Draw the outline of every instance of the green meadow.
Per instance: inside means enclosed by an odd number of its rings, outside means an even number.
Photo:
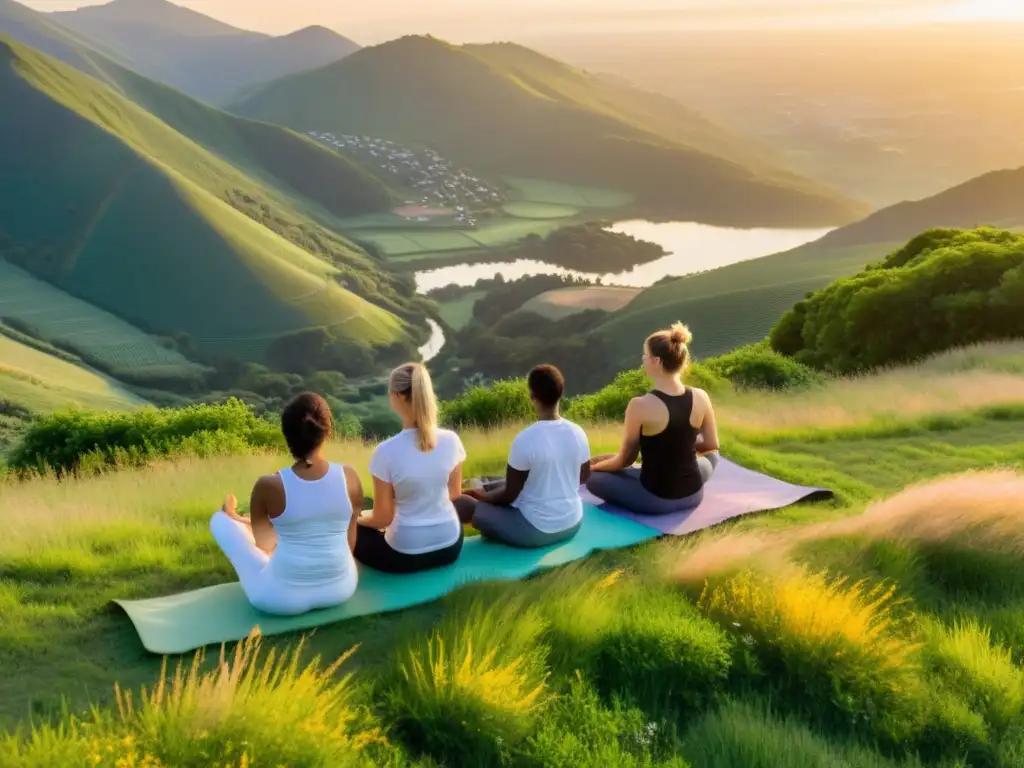
[[[667,766],[769,768],[843,766],[1019,766],[1024,753],[1024,582],[1019,577],[1024,535],[1024,346],[1008,342],[949,353],[919,365],[784,393],[725,391],[716,399],[725,456],[788,481],[833,487],[836,500],[753,517],[691,538],[663,540],[608,554],[519,583],[471,586],[429,606],[322,627],[307,637],[257,638],[224,651],[164,660],[148,655],[110,599],[154,596],[233,580],[230,566],[211,541],[206,522],[227,491],[244,496],[256,477],[288,461],[276,453],[185,459],[62,481],[51,477],[0,485],[6,532],[0,548],[0,716],[10,735],[0,738],[0,763],[6,766],[361,765]],[[469,475],[501,471],[515,424],[465,433]],[[330,447],[332,458],[353,464],[365,479],[371,446],[342,441]],[[615,425],[588,425],[594,450],[613,450],[620,436]]]

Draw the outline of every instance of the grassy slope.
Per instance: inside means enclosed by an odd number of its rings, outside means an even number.
[[[695,332],[695,348],[700,355],[711,356],[763,338],[785,310],[809,292],[857,271],[903,244],[908,239],[931,227],[972,227],[984,224],[1011,227],[1024,221],[1024,169],[992,172],[927,199],[899,204],[875,213],[861,221],[836,230],[818,241],[792,250],[648,288],[597,331],[612,342],[619,362],[629,359],[637,342],[653,330],[679,320],[689,323]]]
[[[863,210],[839,195],[774,167],[741,139],[727,135],[688,110],[669,101],[606,82],[516,46],[451,46],[431,38],[409,37],[359,52],[331,66],[282,79],[250,94],[233,109],[239,113],[301,129],[376,135],[416,145],[433,145],[443,153],[479,169],[604,187],[635,193],[642,210],[714,223],[826,224],[848,221]],[[746,201],[740,210],[731,204],[739,195]]]
[[[403,326],[395,317],[340,288],[330,277],[336,270],[230,207],[218,197],[225,189],[264,190],[245,173],[128,100],[56,62],[16,45],[0,47],[5,60],[0,88],[18,108],[0,128],[5,136],[3,163],[14,182],[5,194],[4,218],[0,223],[16,243],[49,241],[56,252],[57,266],[51,274],[59,286],[111,311],[159,329],[189,332],[209,353],[227,352],[258,360],[267,342],[281,333],[315,325],[338,325],[359,341],[384,344],[402,336]],[[181,118],[214,131],[209,109],[195,103],[194,113]],[[225,118],[222,136],[204,137],[209,144],[224,143],[233,118]],[[329,155],[294,136],[313,153]],[[139,288],[125,290],[130,281]]]
[[[205,521],[224,492],[244,493],[253,478],[285,461],[280,456],[195,461],[73,482],[74,493],[50,480],[0,489],[4,509],[19,510],[8,535],[0,544],[0,700],[5,723],[56,712],[62,694],[77,708],[89,700],[109,702],[114,679],[131,686],[151,681],[161,662],[143,653],[125,618],[106,609],[111,597],[156,595],[231,579],[230,567],[211,543]],[[733,532],[785,532],[794,525],[823,520],[849,520],[866,503],[900,491],[905,484],[969,469],[1024,466],[1020,421],[1024,416],[1024,357],[1019,343],[948,355],[917,370],[898,371],[807,394],[737,395],[721,403],[725,455],[788,480],[834,487],[840,495],[836,504],[797,508],[740,522]],[[996,589],[984,570],[967,573],[967,554],[924,561],[928,553],[899,545],[874,551],[856,534],[841,545],[816,546],[806,557],[848,573],[897,578],[901,596],[916,600],[922,617],[945,624],[964,614],[991,624],[994,642],[1019,646],[1024,597],[1015,578]],[[783,722],[781,715],[736,711],[731,703],[718,714],[699,708],[681,721],[680,741],[672,745],[699,767],[735,768],[849,764],[844,731],[801,719]],[[362,680],[379,679],[408,635],[439,626],[446,637],[464,620],[467,596],[484,596],[490,606],[508,605],[519,596],[545,612],[556,607],[533,590],[574,583],[553,575],[537,582],[500,587],[496,593],[475,586],[466,594],[395,616],[378,616],[320,628],[311,640],[312,649],[330,659],[361,642],[355,665]],[[583,571],[601,576],[625,568],[625,588],[649,587],[674,574],[677,562],[692,570],[710,558],[718,565],[741,549],[724,538],[724,554],[713,547],[729,530],[698,539],[711,549],[707,558],[689,557],[693,541],[664,541],[590,560]],[[512,429],[465,436],[471,474],[500,470]],[[1003,390],[1012,406],[977,414],[975,389],[997,395],[1000,389],[986,386],[994,374],[1014,377],[1016,394]],[[766,414],[782,409],[794,415],[785,425],[744,431],[744,412]],[[333,447],[333,455],[356,466],[365,479],[370,448],[347,443]],[[613,449],[619,439],[616,428],[594,427],[589,430],[594,450]],[[656,599],[659,636],[686,619]],[[571,674],[559,669],[556,656],[549,688],[567,695]],[[809,635],[801,653],[814,653],[814,613],[797,624]],[[693,658],[680,654],[659,674],[684,674]],[[659,704],[644,719],[661,725],[679,716]],[[719,685],[759,711],[759,699],[722,681]],[[798,655],[789,659],[792,675],[815,674]],[[925,507],[930,521],[942,518],[945,495]],[[621,653],[639,653],[645,634],[623,644]],[[582,604],[563,613],[588,621],[590,609]],[[868,748],[860,766],[887,765]],[[973,690],[970,678],[959,678],[957,694],[968,697]],[[600,668],[612,675],[623,658],[614,655]],[[831,414],[833,427],[809,427],[824,414]],[[976,663],[986,655],[977,649],[961,663]],[[921,418],[934,408],[955,418]],[[812,758],[822,751],[840,754],[829,762]],[[777,693],[775,709],[794,703]],[[902,412],[911,418],[901,426],[891,417]],[[1019,560],[1000,560],[1004,569],[1019,567]],[[987,498],[983,485],[966,498]],[[587,657],[573,654],[573,664],[588,665]],[[1002,674],[1021,675],[1012,661]],[[796,707],[812,707],[811,701],[797,696]],[[292,641],[274,638],[270,644],[279,648]],[[580,731],[579,739],[595,739],[594,732]],[[956,593],[961,582],[976,593]],[[960,400],[948,396],[950,389],[964,392]],[[875,411],[861,409],[860,402],[875,403]]]
[[[33,412],[50,412],[76,406],[91,410],[132,410],[145,403],[109,378],[25,345],[0,334],[0,401],[11,403]]]

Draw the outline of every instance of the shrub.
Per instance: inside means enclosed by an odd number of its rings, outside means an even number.
[[[96,413],[69,411],[40,417],[33,422],[9,458],[9,465],[15,470],[32,471],[49,468],[59,473],[80,470],[86,471],[127,464],[136,465],[156,458],[177,455],[206,455],[245,452],[264,447],[282,447],[283,439],[277,426],[257,417],[250,408],[240,401],[233,399],[221,405],[199,405],[178,409],[146,409],[132,413]]]
[[[298,765],[330,768],[372,764],[372,754],[387,743],[369,713],[356,702],[350,679],[337,673],[352,651],[324,669],[316,658],[306,666],[300,665],[303,643],[288,653],[269,652],[263,658],[258,637],[238,644],[231,661],[222,656],[211,672],[203,672],[204,654],[198,653],[188,668],[180,663],[168,682],[165,663],[159,682],[150,690],[143,689],[139,698],[117,689],[117,712],[96,711],[84,721],[70,717],[57,726],[39,725],[26,740],[17,735],[0,738],[0,763],[11,768],[82,766],[169,768],[173,766],[201,766]]]
[[[507,423],[516,423],[530,421],[534,418],[534,410],[530,400],[525,379],[497,381],[489,386],[476,386],[465,391],[461,396],[441,404],[440,415],[442,422],[454,428],[478,427],[487,428],[497,427]]]
[[[818,369],[845,374],[915,360],[952,348],[985,341],[1024,337],[1024,314],[1018,310],[1024,301],[1024,237],[1007,231],[985,228],[974,230],[930,230],[855,277],[841,279],[815,292],[786,313],[769,335],[772,348]]]
[[[451,611],[444,622],[429,638],[416,640],[397,654],[395,668],[384,678],[384,708],[396,731],[414,751],[425,753],[452,765],[500,765],[504,756],[518,748],[529,733],[536,713],[547,703],[546,649],[539,642],[544,626],[538,613],[520,599],[509,599],[504,592],[499,603],[485,588]]]
[[[773,350],[765,342],[742,347],[730,353],[708,360],[704,363],[710,371],[728,380],[736,387],[742,389],[768,389],[777,390],[810,386],[822,382],[825,378],[813,369]]]

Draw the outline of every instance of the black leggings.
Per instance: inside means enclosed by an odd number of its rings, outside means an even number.
[[[387,542],[383,531],[360,525],[357,529],[357,538],[354,553],[355,558],[364,565],[379,571],[396,574],[408,574],[451,565],[457,560],[461,552],[464,538],[461,530],[457,541],[444,549],[413,555],[397,552]]]

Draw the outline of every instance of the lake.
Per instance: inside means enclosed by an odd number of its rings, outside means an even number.
[[[823,237],[831,229],[737,229],[686,222],[657,223],[640,220],[617,222],[611,230],[660,244],[667,252],[666,256],[623,272],[597,275],[582,273],[535,261],[523,260],[507,263],[483,263],[452,266],[415,273],[417,289],[421,293],[450,284],[471,285],[481,278],[492,278],[499,272],[509,281],[529,275],[546,274],[574,275],[594,279],[600,277],[603,283],[635,287],[647,287],[668,275],[679,276],[707,270],[792,249]]]

